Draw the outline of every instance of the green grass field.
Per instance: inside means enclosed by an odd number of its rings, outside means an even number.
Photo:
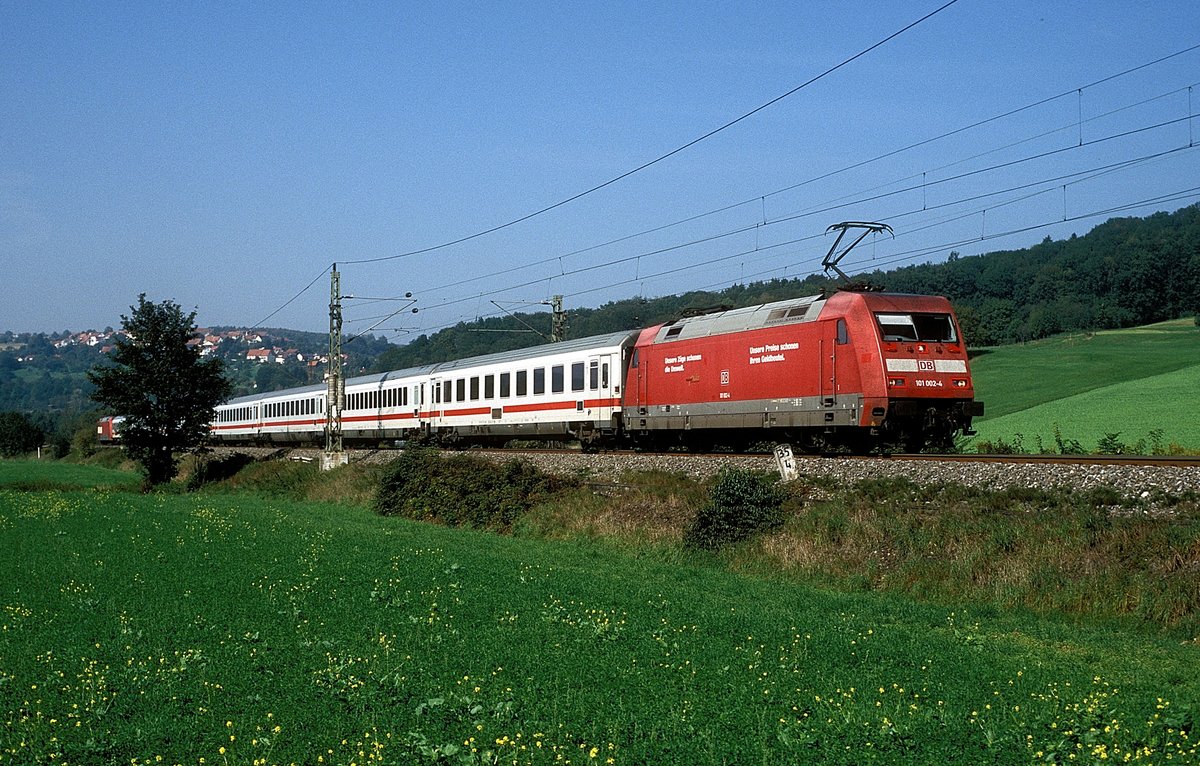
[[[1054,429],[1056,425],[1063,437],[1076,440],[1089,452],[1107,434],[1120,434],[1119,440],[1130,445],[1142,440],[1151,447],[1152,433],[1158,431],[1163,449],[1173,444],[1200,450],[1200,419],[1192,414],[1197,391],[1200,387],[1200,329],[1188,318],[1140,328],[1056,337],[1032,343],[993,349],[971,361],[978,397],[986,403],[986,417],[975,421],[980,440],[1012,442],[1019,433],[1027,450],[1035,450],[1038,437],[1049,450],[1055,447]]]
[[[85,465],[47,460],[2,460],[0,464],[0,486],[17,489],[80,489],[98,487],[105,487],[131,489],[139,486],[141,477],[131,472],[100,467],[95,465]]]
[[[597,543],[529,541],[380,517],[358,508],[237,494],[141,495],[112,489],[22,491],[11,489],[7,464],[0,464],[0,730],[0,763],[367,764],[640,764],[857,763],[1198,762],[1194,723],[1200,692],[1196,643],[982,609],[964,611],[871,594],[844,594],[723,572],[714,566],[617,553]]]

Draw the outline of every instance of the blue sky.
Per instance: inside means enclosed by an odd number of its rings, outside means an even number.
[[[1200,44],[1200,3],[960,1],[842,69],[683,152],[582,199],[496,233],[418,255],[361,263],[439,245],[521,217],[620,175],[781,95],[942,5],[936,1],[904,3],[117,3],[0,2],[0,291],[0,330],[53,332],[116,326],[140,293],[180,303],[206,325],[267,325],[319,331],[327,328],[328,265],[340,263],[344,293],[378,298],[414,292],[421,313],[383,321],[375,331],[398,340],[467,319],[565,294],[567,308],[816,271],[830,243],[824,228],[843,219],[888,221],[898,236],[866,241],[852,268],[884,267],[1017,247],[1086,230],[1110,217],[1173,210],[1200,200],[1200,117],[1200,48],[1099,84],[1103,79]],[[367,330],[397,304],[347,301],[348,333]],[[1017,113],[907,151],[895,151],[1013,110]],[[635,234],[729,206],[727,210],[639,236]],[[314,279],[313,287],[273,314]]]

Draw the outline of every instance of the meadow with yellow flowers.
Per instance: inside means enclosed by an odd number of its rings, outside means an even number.
[[[1199,763],[1200,646],[1172,637],[1028,614],[923,604],[896,595],[839,593],[763,577],[739,576],[696,561],[622,552],[594,542],[525,540],[374,515],[362,507],[289,500],[255,493],[139,495],[122,486],[6,488],[0,473],[0,764],[328,764],[1171,763]]]

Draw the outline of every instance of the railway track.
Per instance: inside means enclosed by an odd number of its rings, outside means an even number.
[[[1167,456],[1155,455],[993,454],[965,454],[896,453],[887,455],[818,455],[796,454],[797,459],[809,461],[857,461],[885,463],[903,461],[916,461],[928,463],[957,463],[1083,466],[1113,466],[1171,468],[1200,468],[1200,455]],[[556,456],[578,457],[583,460],[590,458],[644,458],[668,463],[673,460],[773,462],[773,455],[766,453],[728,453],[650,452],[631,450],[608,450],[593,454],[586,454],[577,449],[551,448],[493,449],[445,450],[448,455],[464,452],[502,458],[524,457],[535,458],[552,458]],[[300,447],[222,447],[215,448],[217,452],[243,452],[262,456],[283,453],[296,458],[317,458],[322,453],[320,449]],[[390,449],[351,449],[351,454],[359,458],[369,455],[383,461],[399,455],[401,451]]]
[[[1189,468],[1200,468],[1200,456],[1092,455],[1050,454],[965,454],[895,453],[887,455],[807,455],[797,454],[796,458],[818,460],[906,461],[1001,464],[1099,466],[1135,466]],[[617,456],[640,456],[663,459],[680,458],[735,460],[773,460],[772,455],[764,453],[699,453],[669,452],[655,453],[630,450],[610,450],[599,454]],[[582,455],[579,450],[556,448],[555,449],[479,450],[484,454],[513,456],[556,455]]]
[[[805,477],[827,479],[843,484],[882,479],[903,479],[920,485],[961,484],[991,491],[1012,488],[1067,488],[1077,491],[1102,489],[1152,504],[1163,496],[1200,498],[1200,458],[1187,456],[990,455],[895,455],[884,457],[843,457],[797,456],[798,469]],[[594,481],[617,481],[626,472],[659,471],[684,474],[703,481],[729,466],[774,472],[777,468],[773,454],[606,452],[586,455],[577,449],[471,450],[466,452],[500,461],[520,457],[549,472],[582,476]],[[241,452],[263,458],[317,461],[322,451],[314,448],[218,448],[217,452]],[[351,463],[386,463],[400,456],[397,450],[350,450]]]
[[[896,454],[883,459],[910,460],[926,460],[956,462],[1001,463],[1012,463],[1054,465],[1108,466],[1143,466],[1189,468],[1200,468],[1200,456],[1163,456],[1119,455],[1005,454]]]

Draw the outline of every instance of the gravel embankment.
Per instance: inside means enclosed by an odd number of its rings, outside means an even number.
[[[829,477],[848,483],[883,477],[905,477],[919,484],[956,483],[988,489],[1023,487],[1048,489],[1062,487],[1084,490],[1094,487],[1109,487],[1125,497],[1149,497],[1156,490],[1175,496],[1189,490],[1200,493],[1200,469],[1138,466],[1093,466],[1049,464],[996,463],[821,458],[798,457],[797,462],[801,475]],[[524,456],[544,469],[568,473],[587,470],[594,476],[614,476],[625,470],[664,470],[687,473],[700,478],[711,476],[727,465],[770,471],[776,470],[774,457],[751,457],[624,455],[534,455]]]
[[[1111,488],[1124,497],[1147,499],[1157,491],[1177,496],[1187,491],[1200,493],[1200,468],[1157,467],[1116,465],[1099,466],[1055,464],[991,463],[887,459],[852,459],[798,457],[797,464],[803,475],[830,477],[846,483],[881,477],[905,477],[919,484],[956,483],[987,489],[1001,489],[1009,487],[1089,489],[1095,487]],[[485,451],[478,454],[498,459],[519,456],[549,472],[584,475],[595,480],[615,479],[623,472],[633,470],[661,470],[684,473],[699,478],[712,476],[725,466],[775,471],[774,457],[632,454],[510,453]],[[393,459],[397,453],[389,451],[350,450],[350,461],[380,463]],[[295,449],[286,452],[291,458],[319,459],[320,451]],[[279,450],[239,448],[235,451],[265,456]]]

